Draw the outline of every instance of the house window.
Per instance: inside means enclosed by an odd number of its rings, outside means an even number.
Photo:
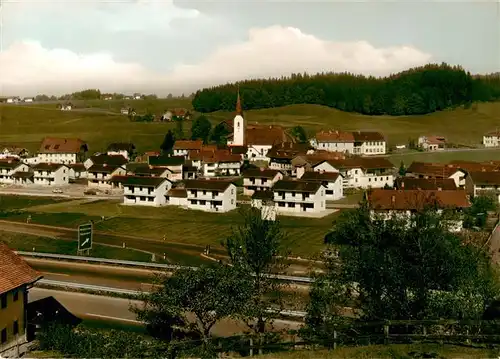
[[[234,202],[234,199],[231,199],[231,203],[233,206]]]
[[[19,297],[19,292],[17,291],[16,290],[13,294],[13,300],[14,302],[18,301]]]
[[[15,320],[13,323],[13,334],[16,335],[19,333],[19,325],[18,320]]]
[[[1,296],[0,299],[1,304],[0,304],[2,309],[5,309],[7,306],[7,295],[5,294]]]
[[[7,339],[7,330],[5,327],[1,332],[0,341],[2,344],[6,343]]]

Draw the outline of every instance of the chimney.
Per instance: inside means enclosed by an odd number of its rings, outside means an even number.
[[[396,201],[396,199],[395,195],[392,195],[391,200],[392,204],[394,205]]]
[[[401,184],[401,188],[404,189],[404,181],[402,181]]]

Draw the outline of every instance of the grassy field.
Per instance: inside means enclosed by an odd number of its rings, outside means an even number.
[[[215,247],[219,246],[221,241],[229,235],[232,229],[242,222],[242,216],[237,210],[226,214],[218,214],[187,210],[175,207],[151,208],[144,208],[120,205],[118,201],[101,201],[89,203],[85,203],[79,200],[69,202],[40,205],[26,209],[25,213],[8,215],[7,220],[25,221],[28,214],[32,216],[32,223],[51,225],[75,228],[77,225],[92,219],[97,221],[104,215],[107,219],[103,222],[96,222],[95,230],[121,235],[129,235],[162,240],[164,235],[167,242],[204,246],[209,244]],[[324,218],[318,219],[282,217],[281,222],[284,229],[288,233],[287,243],[295,255],[304,256],[313,256],[319,253],[323,247],[323,237],[328,233],[337,212]]]
[[[60,198],[46,197],[23,196],[7,195],[0,195],[0,210],[11,210],[24,209],[35,206],[48,204],[61,203],[67,201],[67,199]]]
[[[158,149],[166,131],[174,125],[165,123],[131,123],[126,116],[118,114],[119,109],[125,105],[134,106],[140,114],[149,109],[152,113],[159,114],[166,109],[177,107],[192,108],[189,100],[172,99],[168,100],[104,101],[75,102],[78,108],[74,111],[64,112],[57,110],[54,103],[21,106],[17,105],[0,105],[0,142],[11,142],[28,147],[32,151],[37,150],[42,137],[50,135],[57,136],[80,137],[88,142],[91,151],[103,150],[110,142],[133,141],[140,151]],[[415,138],[424,134],[444,135],[453,143],[475,146],[479,146],[485,132],[495,130],[500,119],[500,102],[495,103],[482,103],[475,105],[470,109],[458,109],[434,113],[422,116],[402,116],[398,117],[384,116],[366,116],[353,113],[348,113],[318,105],[294,105],[277,108],[245,111],[245,117],[249,123],[274,124],[289,127],[301,124],[311,135],[320,129],[375,130],[383,132],[387,137],[390,145],[406,144],[409,138]],[[207,115],[214,123],[232,119],[235,113],[218,111]],[[189,130],[191,123],[186,123],[185,130]]]
[[[479,161],[500,160],[500,149],[482,149],[480,150],[447,151],[433,152],[416,152],[397,154],[393,154],[389,156],[390,159],[398,168],[402,160],[407,166],[412,163],[410,162],[417,161],[427,162],[446,163],[454,160]]]
[[[476,359],[495,358],[499,356],[499,350],[489,349],[479,349],[460,346],[431,344],[413,344],[411,345],[399,345],[351,347],[340,348],[330,351],[323,350],[315,351],[298,351],[260,356],[263,359],[371,359],[375,358],[380,359],[399,359],[422,358],[444,358],[449,359],[453,358],[468,359]]]
[[[77,241],[67,241],[24,234],[5,232],[0,231],[0,240],[6,243],[10,248],[21,251],[33,251],[44,253],[53,253],[67,255],[76,255],[77,251]],[[92,256],[102,258],[150,262],[152,258],[150,254],[130,249],[126,249],[94,244],[90,254]]]

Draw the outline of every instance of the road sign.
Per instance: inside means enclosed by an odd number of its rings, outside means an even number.
[[[92,248],[93,232],[93,227],[92,223],[86,223],[88,224],[83,224],[79,226],[78,231],[78,250],[81,251],[85,250],[89,250]]]

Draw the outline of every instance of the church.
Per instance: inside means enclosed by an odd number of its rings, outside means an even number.
[[[228,147],[246,147],[246,157],[251,161],[264,161],[269,162],[267,155],[268,152],[274,145],[285,142],[293,142],[292,136],[288,135],[283,127],[271,125],[247,125],[243,114],[240,95],[238,90],[236,106],[236,115],[233,121],[233,134],[228,136]]]

